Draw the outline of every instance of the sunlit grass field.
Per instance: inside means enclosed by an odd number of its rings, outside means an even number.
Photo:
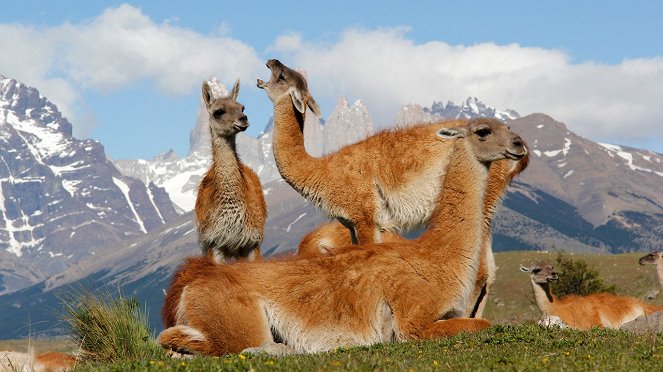
[[[279,371],[422,371],[445,370],[450,371],[500,370],[635,371],[660,371],[663,367],[663,338],[659,335],[635,335],[620,331],[596,330],[585,332],[557,329],[547,329],[531,324],[513,326],[498,325],[480,333],[471,335],[465,334],[441,340],[379,345],[335,350],[327,353],[291,356],[276,358],[265,355],[230,355],[217,358],[205,357],[183,360],[146,360],[122,362],[109,365],[82,365],[78,370],[117,370],[226,371],[232,370]]]

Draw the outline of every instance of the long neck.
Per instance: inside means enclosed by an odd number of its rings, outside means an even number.
[[[482,229],[484,205],[484,196],[488,170],[485,165],[477,161],[471,152],[465,140],[455,140],[454,148],[445,176],[441,193],[438,197],[437,206],[430,220],[429,229],[417,240],[437,248],[432,250],[449,256],[452,251],[456,255],[471,259],[477,255]]]
[[[501,201],[505,189],[510,181],[509,174],[510,165],[508,160],[504,159],[492,162],[489,169],[486,189],[484,199],[484,236],[490,233],[490,224]]]
[[[491,223],[498,206],[501,202],[504,191],[510,181],[511,177],[509,177],[510,164],[508,160],[502,159],[491,163],[488,173],[486,189],[484,197],[483,216],[483,220],[481,234],[482,245],[484,250],[489,250],[492,244],[491,233]]]
[[[212,135],[212,166],[215,172],[215,182],[226,195],[231,194],[237,194],[242,192],[242,172],[239,159],[236,152],[235,140],[235,136],[221,137]]]
[[[474,155],[469,149],[466,140],[455,140],[454,148],[443,183],[443,187],[437,202],[437,207],[430,220],[429,227],[417,240],[425,248],[432,259],[444,265],[445,271],[453,274],[460,286],[460,291],[455,293],[458,309],[466,309],[470,297],[472,293],[479,265],[479,254],[481,250],[481,238],[483,218],[483,205],[487,174],[487,169],[485,165],[477,161]]]
[[[555,299],[551,292],[550,283],[539,284],[531,279],[534,294],[537,305],[542,314],[547,315],[552,315],[552,309]]]
[[[274,137],[272,146],[277,167],[282,177],[294,188],[298,191],[306,194],[309,188],[312,187],[310,180],[316,178],[323,170],[318,166],[320,160],[309,155],[305,150],[303,129],[304,127],[304,116],[296,110],[289,95],[284,95],[274,103]]]

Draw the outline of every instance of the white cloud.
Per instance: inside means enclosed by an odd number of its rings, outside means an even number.
[[[0,24],[0,48],[3,52],[0,62],[0,72],[37,88],[57,105],[65,115],[76,118],[82,90],[110,91],[126,87],[141,81],[152,81],[158,89],[167,94],[186,94],[198,87],[201,81],[213,75],[217,76],[225,83],[233,82],[238,77],[247,82],[252,81],[264,64],[252,47],[224,35],[226,29],[222,24],[217,35],[204,35],[175,25],[170,20],[158,25],[138,9],[126,4],[115,8],[106,9],[102,14],[88,22],[77,24],[67,23],[52,27],[31,27],[19,24]]]
[[[441,100],[461,101],[470,96],[476,96],[488,104],[501,108],[514,108],[522,114],[542,111],[565,123],[573,130],[592,139],[607,138],[623,143],[653,136],[663,142],[663,108],[661,104],[663,80],[663,58],[626,60],[617,65],[605,65],[593,63],[572,63],[569,56],[560,51],[526,47],[515,44],[501,45],[486,43],[468,46],[454,46],[438,41],[417,44],[407,37],[407,28],[371,30],[347,30],[336,43],[322,45],[304,41],[299,35],[289,34],[278,37],[272,47],[273,51],[282,53],[290,59],[284,63],[304,68],[308,73],[312,93],[319,100],[331,101],[342,95],[362,98],[379,123],[391,123],[401,104],[410,102],[426,104]]]

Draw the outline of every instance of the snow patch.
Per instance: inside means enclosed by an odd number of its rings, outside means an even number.
[[[304,213],[300,215],[297,218],[287,226],[286,231],[286,232],[290,232],[292,226],[307,214],[308,213]]]
[[[135,218],[135,221],[139,224],[140,228],[143,233],[147,233],[144,224],[142,220],[138,214],[129,196],[130,189],[128,185],[120,179],[113,177],[113,181],[115,184],[121,191],[124,195],[131,210]]]
[[[163,224],[165,224],[165,221],[159,209],[154,200],[154,197],[150,188],[149,185],[145,185],[147,186],[146,189],[148,196],[156,212],[162,223]]]
[[[622,149],[622,147],[615,145],[603,143],[598,144],[608,150],[608,154],[612,157],[617,156],[625,160],[626,160],[626,164],[631,170],[657,174],[659,176],[663,177],[663,172],[653,171],[650,169],[638,166],[633,163],[634,161],[633,154],[630,153]]]
[[[78,191],[78,185],[83,181],[79,180],[62,180],[62,185],[65,189],[71,196],[72,198]]]

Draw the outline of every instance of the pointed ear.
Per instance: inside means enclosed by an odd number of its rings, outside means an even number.
[[[444,128],[440,129],[437,133],[438,136],[445,139],[462,138],[466,136],[467,132],[467,129],[463,127],[456,127],[454,128]]]
[[[229,95],[229,96],[233,101],[237,101],[237,99],[239,92],[240,81],[241,80],[237,79]]]
[[[210,87],[207,81],[202,82],[202,98],[207,107],[208,106],[209,106],[213,98],[213,95]]]
[[[321,112],[319,107],[317,103],[309,93],[308,96],[308,106],[310,109],[316,116],[321,117]]]
[[[290,95],[293,103],[295,107],[300,113],[304,114],[306,109],[303,99],[299,90],[294,87],[289,87],[288,92]]]
[[[531,268],[527,268],[523,266],[520,266],[520,270],[523,272],[531,272]]]

